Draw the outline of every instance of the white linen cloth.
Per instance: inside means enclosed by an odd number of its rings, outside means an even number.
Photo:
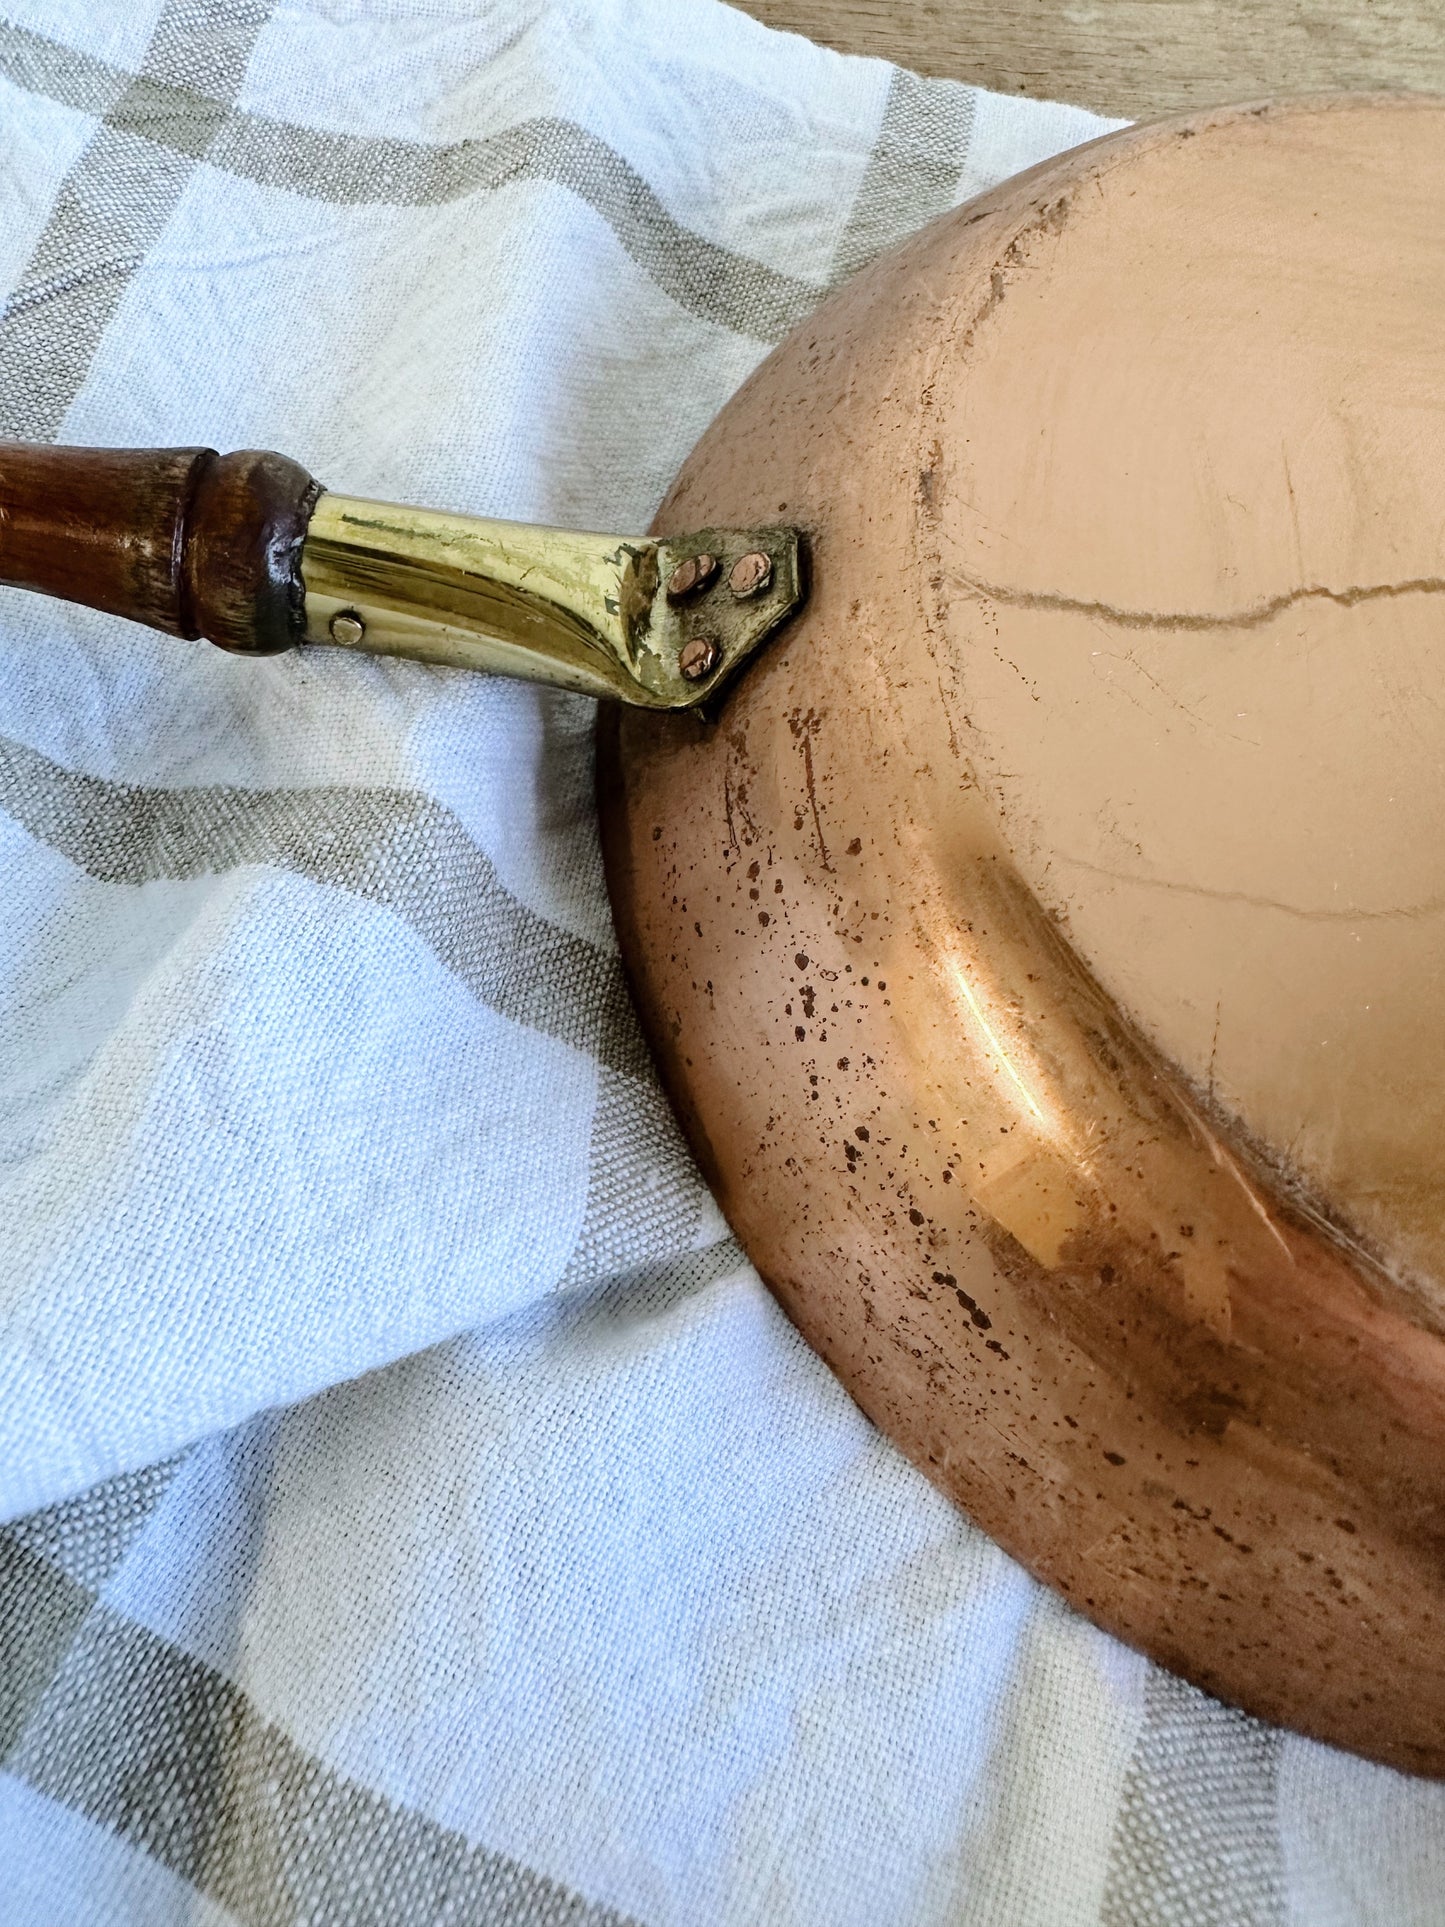
[[[699,1184],[645,1060],[621,982],[596,850],[589,704],[522,685],[326,653],[252,664],[6,591],[0,595],[0,1520],[0,1921],[13,1923],[643,1923],[645,1927],[888,1927],[892,1923],[1400,1923],[1445,1921],[1445,1795],[1260,1726],[1169,1679],[1065,1610],[968,1525],[871,1429],[774,1308]],[[583,526],[642,528],[680,460],[730,390],[834,282],[937,211],[1111,123],[835,55],[704,0],[0,0],[0,433],[83,443],[276,446],[347,492]]]

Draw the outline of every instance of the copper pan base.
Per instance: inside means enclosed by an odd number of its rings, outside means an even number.
[[[798,522],[812,540],[811,602],[725,699],[715,721],[606,711],[598,769],[609,885],[638,1005],[669,1092],[722,1208],[789,1315],[888,1436],[1000,1543],[1096,1622],[1230,1702],[1398,1767],[1445,1775],[1445,570],[1445,104],[1358,96],[1198,115],[1096,142],[946,217],[835,296],[759,370],[701,442],[657,517],[657,529]]]

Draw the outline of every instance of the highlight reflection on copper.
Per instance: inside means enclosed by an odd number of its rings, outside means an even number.
[[[1027,1048],[1019,1041],[1005,1043],[994,1023],[990,1022],[970,978],[968,966],[961,960],[954,960],[951,973],[976,1032],[981,1036],[986,1051],[1043,1133],[1054,1142],[1065,1136],[1061,1124],[1047,1115],[1038,1097],[1020,1067],[1020,1061],[1027,1059]]]
[[[1351,591],[1428,571],[1445,503],[1432,411],[1445,380],[1438,204],[1445,191],[1445,103],[1371,99],[1224,111],[1128,132],[1009,185],[848,284],[758,371],[690,462],[660,517],[674,527],[746,522],[783,502],[810,529],[816,571],[809,607],[738,685],[710,738],[626,716],[601,770],[610,881],[624,953],[666,1082],[733,1227],[793,1320],[885,1432],[984,1528],[1089,1616],[1226,1699],[1396,1765],[1445,1774],[1445,1286],[1416,1298],[1370,1266],[1361,1246],[1438,1280],[1445,1257],[1441,922],[1410,909],[1438,897],[1441,670],[1429,597]],[[1098,678],[1099,628],[1126,628],[1144,679]],[[1371,878],[1370,916],[1340,915],[1328,887],[1346,858]],[[841,989],[823,1025],[784,1007],[825,966]],[[759,862],[787,880],[769,918],[750,899]],[[1226,730],[1248,687],[1251,741]],[[1411,820],[1397,806],[1402,762],[1414,772]]]

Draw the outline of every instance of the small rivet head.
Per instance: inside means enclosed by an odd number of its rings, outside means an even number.
[[[334,642],[343,646],[357,646],[365,635],[365,623],[354,610],[341,610],[334,615],[329,626],[329,632]]]
[[[679,601],[688,598],[707,585],[717,573],[719,566],[718,559],[710,553],[704,552],[685,559],[672,571],[667,584],[668,600]]]
[[[771,580],[773,571],[772,558],[760,551],[752,551],[743,555],[734,564],[729,575],[729,586],[734,596],[740,599],[756,595],[766,588]]]
[[[715,636],[693,636],[683,647],[679,656],[679,671],[686,680],[695,682],[704,679],[716,667],[721,655],[721,648]]]

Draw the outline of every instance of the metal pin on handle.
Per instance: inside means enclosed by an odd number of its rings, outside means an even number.
[[[130,618],[183,638],[204,637],[237,654],[273,654],[302,644],[326,645],[529,679],[649,708],[684,709],[704,703],[804,599],[799,536],[795,529],[706,530],[680,538],[581,533],[372,502],[323,491],[294,461],[259,451],[81,449],[0,442],[0,581]]]

